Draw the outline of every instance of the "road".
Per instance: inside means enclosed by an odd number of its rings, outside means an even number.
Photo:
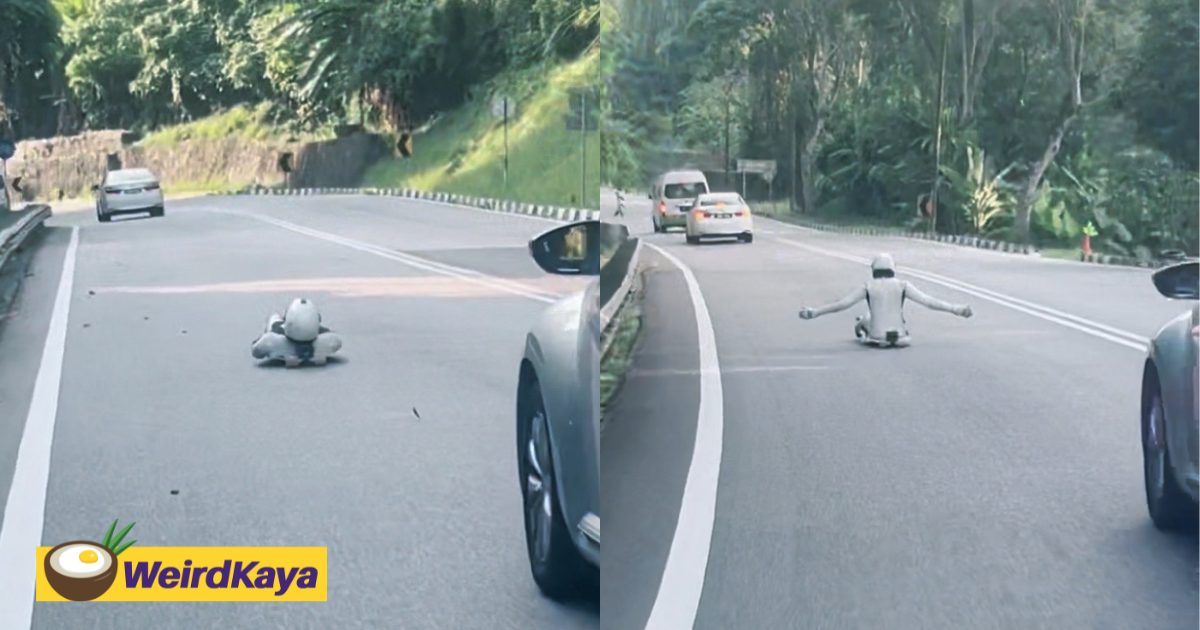
[[[35,604],[32,629],[225,628],[585,629],[599,627],[598,601],[561,606],[542,598],[532,580],[525,554],[513,432],[517,372],[526,331],[550,300],[582,287],[577,280],[544,275],[528,257],[526,241],[551,225],[540,220],[389,197],[208,197],[170,203],[164,219],[129,218],[100,225],[89,211],[55,216],[38,244],[7,270],[8,280],[24,279],[0,330],[0,506],[5,506],[14,477],[23,485],[18,503],[0,524],[15,531],[44,513],[40,542],[48,546],[79,539],[100,540],[112,519],[138,523],[129,537],[140,546],[328,546],[328,603],[183,603]],[[321,305],[325,324],[343,336],[342,361],[319,368],[286,369],[255,366],[248,349],[270,314],[301,294]],[[13,475],[26,422],[54,430],[46,492],[30,492],[37,475]],[[29,606],[17,593],[0,593],[0,610]],[[73,271],[57,314],[54,318],[64,266]],[[61,371],[50,361],[40,369],[42,353],[61,356]]]
[[[602,452],[606,533],[601,593],[604,625],[611,630],[830,629],[958,630],[1187,629],[1200,625],[1196,537],[1162,534],[1150,525],[1143,498],[1138,418],[1142,341],[1187,306],[1160,298],[1145,271],[1054,261],[899,238],[856,237],[810,231],[759,218],[755,243],[685,246],[682,234],[652,235],[648,200],[630,196],[625,221],[647,244],[645,335],[606,429]],[[970,321],[909,305],[913,347],[895,351],[865,349],[852,340],[853,311],[801,322],[796,311],[838,299],[868,277],[866,258],[882,250],[894,255],[902,274],[930,294],[974,307]]]

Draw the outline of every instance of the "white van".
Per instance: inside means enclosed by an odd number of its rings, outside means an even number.
[[[658,177],[654,184],[651,195],[654,205],[652,216],[654,231],[658,233],[665,232],[672,227],[687,228],[687,210],[699,195],[711,192],[706,178],[702,172],[694,170],[668,172]]]

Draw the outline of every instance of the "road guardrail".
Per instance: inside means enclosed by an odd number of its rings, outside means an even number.
[[[44,204],[29,204],[24,209],[13,213],[25,213],[12,225],[0,230],[0,268],[6,263],[9,256],[23,243],[26,238],[44,224],[47,219],[52,215],[51,207]]]

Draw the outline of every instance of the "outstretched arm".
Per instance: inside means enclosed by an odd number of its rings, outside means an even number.
[[[800,313],[801,318],[806,319],[810,319],[828,314],[845,310],[866,299],[866,287],[859,287],[854,291],[838,301],[821,307],[813,308],[805,308]]]
[[[966,305],[956,305],[940,300],[922,292],[910,283],[905,282],[905,296],[911,299],[915,302],[930,309],[950,313],[964,317],[970,317],[972,313],[970,307]]]

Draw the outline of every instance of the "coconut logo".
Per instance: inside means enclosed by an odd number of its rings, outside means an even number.
[[[117,524],[115,519],[101,543],[86,541],[74,541],[63,543],[51,549],[44,557],[44,571],[48,584],[63,598],[74,601],[89,601],[97,599],[108,591],[114,582],[118,571],[117,556],[134,544],[136,540],[121,544],[135,523],[131,523],[114,536]]]

